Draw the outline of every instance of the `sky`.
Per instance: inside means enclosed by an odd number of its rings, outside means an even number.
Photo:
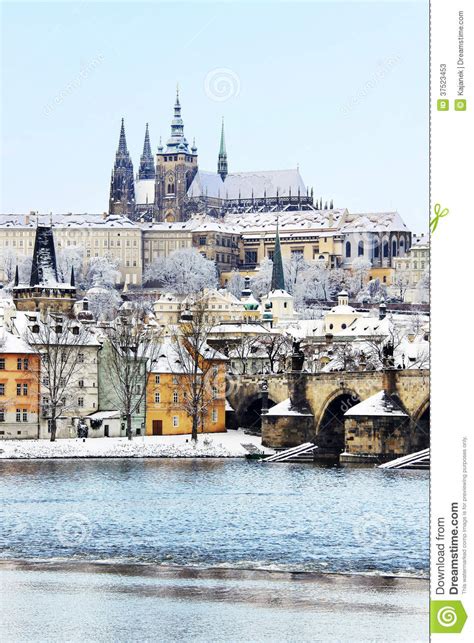
[[[225,119],[229,171],[242,171],[299,168],[306,185],[314,188],[315,195],[353,212],[398,211],[414,233],[428,228],[428,2],[257,2],[185,3],[73,2],[33,3],[2,3],[1,112],[1,212],[104,212],[108,207],[110,175],[118,142],[120,119],[125,118],[127,142],[137,171],[147,121],[154,152],[160,138],[168,139],[177,82],[179,86],[186,138],[197,141],[200,169],[216,170],[221,118]]]

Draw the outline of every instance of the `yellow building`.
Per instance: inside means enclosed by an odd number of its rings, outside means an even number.
[[[13,335],[4,329],[0,329],[0,439],[14,439],[39,438],[39,355],[21,339]]]
[[[170,340],[164,342],[160,350],[158,358],[154,363],[148,375],[146,398],[146,435],[168,435],[191,434],[192,430],[192,420],[187,402],[190,392],[191,377],[187,368],[182,364],[180,352],[175,349]],[[202,406],[203,411],[199,428],[200,433],[225,432],[225,380],[226,368],[224,358],[218,353],[211,350],[212,359],[203,359],[199,376],[207,378],[206,393]]]

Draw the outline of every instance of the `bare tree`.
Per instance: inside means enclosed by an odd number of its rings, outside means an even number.
[[[396,289],[399,299],[403,302],[405,299],[406,292],[409,286],[409,281],[408,277],[401,273],[397,272],[394,277],[393,282],[393,287]]]
[[[244,375],[247,373],[248,361],[256,346],[257,342],[257,336],[244,333],[236,340],[232,341],[229,351],[232,356],[232,358],[239,362],[240,366],[240,374]]]
[[[159,347],[160,336],[158,330],[145,324],[145,311],[141,305],[132,305],[126,312],[122,314],[105,329],[106,339],[103,349],[104,353],[104,362],[108,369],[111,385],[119,411],[126,422],[126,434],[128,439],[132,440],[132,421],[134,414],[139,413],[145,400],[147,380],[147,368],[156,358]]]
[[[203,426],[208,409],[219,394],[219,376],[218,365],[224,357],[208,345],[207,341],[213,325],[207,318],[208,302],[206,297],[202,297],[189,302],[189,310],[184,311],[181,322],[172,332],[171,338],[173,343],[173,347],[178,356],[180,380],[183,387],[183,392],[180,405],[192,419],[192,440],[197,441],[199,426]],[[170,366],[172,373],[174,367],[171,363]]]
[[[40,371],[36,374],[39,380],[43,398],[42,405],[42,415],[49,420],[50,428],[50,441],[56,441],[57,421],[71,405],[71,389],[77,385],[81,370],[81,363],[83,359],[83,349],[94,340],[93,335],[78,321],[61,313],[51,313],[42,319],[38,316],[28,327],[24,338],[28,344],[40,357]]]
[[[259,344],[265,353],[269,363],[271,372],[275,374],[277,365],[284,364],[290,352],[292,344],[290,339],[287,335],[278,333],[273,333],[259,338]]]

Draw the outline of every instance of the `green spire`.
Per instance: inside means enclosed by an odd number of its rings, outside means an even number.
[[[285,290],[285,285],[283,264],[281,251],[281,247],[279,233],[279,223],[277,218],[277,224],[275,240],[275,245],[273,259],[272,277],[271,284],[271,290]]]
[[[228,169],[226,148],[225,144],[224,123],[224,119],[222,118],[221,136],[220,141],[220,146],[218,158],[218,175],[219,173],[223,182],[228,174]]]

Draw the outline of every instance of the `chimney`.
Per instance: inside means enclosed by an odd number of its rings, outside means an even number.
[[[382,301],[379,306],[379,320],[383,320],[386,316],[387,311],[386,310],[386,304]]]
[[[30,222],[30,218],[31,214],[32,213],[25,215],[25,225],[27,225],[28,226]]]

